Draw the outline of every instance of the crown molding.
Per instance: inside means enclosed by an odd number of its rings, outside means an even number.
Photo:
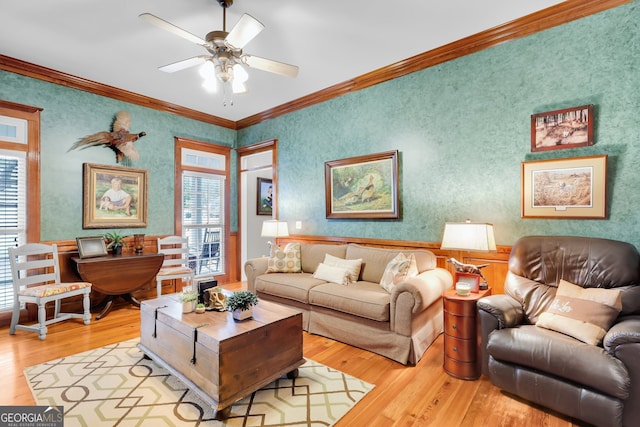
[[[513,40],[520,38],[631,2],[632,0],[567,0],[559,4],[504,24],[495,27],[412,57],[381,68],[347,81],[338,84],[238,121],[237,128],[242,129],[276,117],[296,111],[353,92],[421,70],[464,56]]]
[[[0,55],[0,69],[29,77],[154,109],[222,127],[237,130],[317,104],[387,81],[510,41],[520,38],[631,2],[634,0],[566,0],[559,4],[518,19],[395,63],[278,106],[245,118],[236,122],[170,103],[30,63]]]
[[[45,67],[6,56],[0,54],[0,69],[44,81],[96,94],[153,109],[171,113],[188,118],[235,130],[237,129],[236,122],[177,105],[97,82],[65,73]]]

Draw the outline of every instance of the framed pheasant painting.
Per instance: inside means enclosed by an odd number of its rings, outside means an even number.
[[[355,218],[366,219],[399,218],[398,167],[398,150],[394,151],[325,162],[326,218]]]
[[[146,227],[148,218],[147,205],[147,170],[134,168],[85,163],[83,167],[83,228],[103,228]]]

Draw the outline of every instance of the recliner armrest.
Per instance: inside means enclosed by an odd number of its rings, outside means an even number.
[[[501,294],[497,295],[492,295],[479,299],[477,303],[477,308],[480,321],[481,338],[480,345],[481,364],[482,372],[485,376],[489,375],[488,361],[489,357],[486,347],[491,333],[496,330],[510,327],[514,327],[522,323],[524,312],[520,304],[513,298],[507,295]]]
[[[501,329],[508,327],[513,327],[522,323],[524,312],[522,306],[514,299],[507,295],[502,294],[498,295],[493,295],[481,298],[477,304],[478,309],[488,313],[494,317],[495,317],[498,322],[498,328]]]
[[[640,343],[640,316],[627,316],[621,318],[618,322],[611,327],[603,339],[603,345],[606,351],[614,355],[617,346],[624,344],[635,343]]]

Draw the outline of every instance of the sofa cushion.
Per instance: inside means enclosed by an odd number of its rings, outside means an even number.
[[[523,325],[518,327],[495,330],[489,336],[487,344],[487,351],[493,359],[511,364],[523,366],[574,382],[623,400],[628,397],[629,389],[629,374],[622,361],[610,355],[601,347],[589,345],[566,335],[532,325]]]
[[[301,251],[300,244],[296,242],[293,242],[286,245],[284,249],[274,245],[271,249],[271,256],[269,257],[268,264],[267,273],[301,273]]]
[[[319,263],[323,262],[326,254],[330,254],[339,258],[345,258],[347,244],[341,244],[336,245],[332,244],[308,244],[303,243],[301,246],[301,266],[303,272],[311,273],[315,272]]]
[[[419,273],[436,268],[436,257],[432,252],[424,250],[408,251],[404,251],[373,247],[368,247],[355,244],[348,244],[345,258],[350,259],[355,259],[362,258],[363,262],[360,276],[361,280],[378,284],[380,283],[382,276],[387,265],[398,253],[402,252],[406,255],[413,253],[416,259],[417,266]]]
[[[326,283],[324,280],[313,278],[310,273],[291,274],[285,273],[272,273],[258,276],[255,281],[255,291],[275,296],[294,300],[305,304],[309,304],[309,290],[318,285]]]
[[[358,281],[360,273],[362,263],[363,259],[345,259],[336,257],[329,254],[325,254],[324,264],[331,266],[347,269],[348,273],[348,282],[354,282]]]
[[[320,263],[317,268],[313,275],[314,278],[326,281],[343,285],[348,285],[350,280],[350,273],[347,268]]]
[[[396,257],[387,264],[380,283],[383,289],[390,293],[392,292],[393,287],[411,277],[417,276],[418,272],[414,254],[410,254],[407,256],[400,252]]]
[[[604,336],[618,316],[621,309],[621,299],[620,290],[615,289],[583,288],[563,280],[560,280],[555,299],[547,310],[541,314],[535,325],[566,334],[591,345],[600,345]]]
[[[336,310],[353,315],[377,321],[385,322],[389,321],[390,305],[390,296],[378,283],[364,282],[360,281],[346,286],[339,285],[334,283],[326,283],[313,287],[309,292],[309,303],[314,305]]]

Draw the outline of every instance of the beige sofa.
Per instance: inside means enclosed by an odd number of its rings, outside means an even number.
[[[353,244],[326,244],[302,243],[300,252],[302,273],[266,273],[268,266],[268,257],[251,259],[244,264],[249,290],[256,293],[260,298],[300,309],[303,314],[303,326],[306,331],[331,338],[384,356],[404,364],[414,364],[418,362],[426,350],[443,330],[443,314],[442,293],[453,285],[451,274],[445,269],[436,267],[436,256],[427,250],[404,251]],[[349,260],[363,259],[359,280],[346,285],[328,282],[312,277],[318,266],[323,261],[326,254]],[[390,294],[379,285],[387,264],[401,252],[415,255],[419,274],[396,285]]]

